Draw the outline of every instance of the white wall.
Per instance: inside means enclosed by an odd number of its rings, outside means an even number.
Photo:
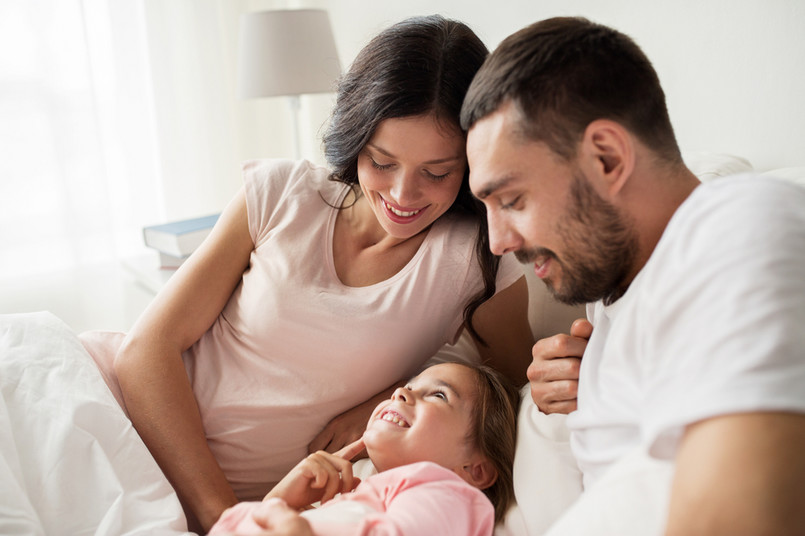
[[[805,30],[805,3],[800,0],[679,0],[675,1],[593,0],[501,0],[494,2],[471,2],[464,0],[409,0],[402,2],[363,0],[322,0],[307,3],[330,10],[342,62],[348,64],[363,44],[379,29],[407,16],[438,13],[464,21],[473,28],[491,49],[508,35],[533,21],[558,15],[580,15],[614,27],[634,38],[653,62],[666,92],[671,118],[683,151],[714,151],[743,155],[758,169],[803,165],[805,161]]]
[[[472,2],[465,0],[249,0],[144,0],[147,17],[161,164],[164,184],[162,213],[169,219],[220,210],[240,185],[239,164],[244,158],[292,156],[289,111],[283,98],[241,101],[235,91],[238,16],[246,11],[317,6],[329,10],[342,63],[347,67],[361,47],[379,30],[408,16],[437,13],[467,22],[492,49],[506,36],[533,21],[557,15],[581,15],[615,27],[633,37],[653,61],[665,89],[671,116],[683,151],[723,152],[745,156],[759,170],[803,164],[805,109],[801,102],[805,89],[805,3],[800,0],[680,0],[673,2],[650,0],[499,0],[495,2]],[[332,95],[303,96],[303,155],[321,163],[320,135],[332,102]]]

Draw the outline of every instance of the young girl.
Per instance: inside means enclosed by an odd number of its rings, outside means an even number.
[[[516,409],[519,398],[517,390],[489,368],[450,363],[429,367],[374,410],[362,439],[334,454],[318,452],[303,460],[261,502],[244,502],[226,511],[209,534],[216,535],[231,533],[241,534],[350,535],[378,534],[421,535],[430,534],[471,536],[492,534],[495,522],[501,519],[513,497],[512,474],[515,440]],[[361,483],[353,474],[349,459],[365,447],[378,472]],[[299,512],[315,501],[321,501],[321,508]]]
[[[324,142],[330,169],[303,162],[255,160],[244,165],[244,187],[224,211],[207,240],[173,276],[128,334],[89,334],[83,340],[136,429],[183,501],[192,529],[207,530],[226,508],[241,500],[258,500],[312,450],[333,452],[360,437],[372,408],[466,326],[485,340],[479,347],[484,361],[523,383],[533,341],[527,319],[528,294],[521,266],[510,255],[499,260],[489,252],[483,207],[469,193],[464,134],[457,121],[466,88],[487,54],[485,46],[467,26],[436,16],[403,21],[378,35],[359,54],[339,84],[336,106]]]

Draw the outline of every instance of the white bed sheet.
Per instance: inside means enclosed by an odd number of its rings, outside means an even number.
[[[108,389],[93,361],[69,327],[51,313],[0,315],[0,535],[68,534],[73,535],[170,535],[187,534],[185,518],[175,493]]]

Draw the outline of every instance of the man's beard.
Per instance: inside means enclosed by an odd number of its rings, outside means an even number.
[[[576,171],[569,193],[570,202],[566,213],[560,220],[555,231],[566,247],[562,260],[552,251],[545,248],[520,249],[514,254],[522,263],[533,263],[540,257],[549,258],[561,268],[561,283],[558,289],[550,279],[543,280],[557,301],[573,305],[603,300],[606,305],[613,303],[623,295],[628,287],[627,278],[632,268],[637,250],[637,234],[614,205],[600,197],[581,173]]]

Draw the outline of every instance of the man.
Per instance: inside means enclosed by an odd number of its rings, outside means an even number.
[[[467,146],[473,193],[487,205],[491,249],[498,255],[513,250],[522,262],[533,263],[535,272],[561,302],[588,303],[588,320],[575,323],[569,334],[538,342],[529,375],[533,397],[548,410],[575,410],[574,370],[583,351],[578,384],[578,409],[568,417],[572,449],[582,470],[586,491],[633,448],[642,446],[651,457],[675,462],[666,533],[670,535],[721,534],[805,534],[805,189],[781,181],[746,176],[720,179],[702,186],[682,161],[658,79],[648,59],[631,39],[611,29],[581,19],[563,18],[541,21],[510,36],[490,56],[474,80],[462,109],[462,126],[469,130]]]

